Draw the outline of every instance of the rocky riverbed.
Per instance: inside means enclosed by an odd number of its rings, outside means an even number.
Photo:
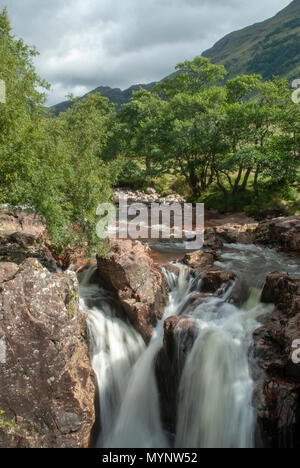
[[[61,267],[77,263],[80,270],[91,264],[79,253],[79,263],[74,250],[68,262],[59,261],[53,256],[42,221],[37,217],[24,212],[14,213],[5,210],[0,221],[0,354],[0,364],[0,410],[5,412],[0,423],[0,447],[87,447],[91,445],[96,417],[97,385],[89,354],[85,318],[78,301],[78,283],[74,272],[61,272]],[[300,250],[300,217],[267,219],[260,223],[240,215],[221,216],[211,212],[207,218],[204,250],[178,256],[176,264],[166,263],[166,258],[154,256],[147,245],[134,241],[113,241],[106,259],[98,259],[94,281],[109,292],[120,308],[121,320],[128,320],[148,345],[167,303],[170,288],[162,269],[167,269],[174,278],[179,274],[178,262],[186,267],[194,280],[201,283],[200,291],[195,285],[193,293],[177,315],[165,318],[163,344],[157,356],[156,373],[164,428],[171,433],[176,430],[176,405],[183,368],[198,335],[198,326],[191,313],[212,297],[223,297],[236,281],[237,274],[226,267],[228,245],[242,245],[250,249],[253,244],[268,246],[292,255],[290,262],[296,265]],[[256,445],[267,447],[300,446],[299,432],[300,370],[291,360],[292,341],[300,338],[300,286],[298,277],[285,273],[289,262],[281,264],[282,271],[271,272],[265,281],[261,302],[275,304],[275,312],[260,319],[261,326],[256,328],[249,351],[249,358],[254,385],[253,400],[258,415]],[[231,291],[229,301],[238,305],[241,294],[241,285]]]

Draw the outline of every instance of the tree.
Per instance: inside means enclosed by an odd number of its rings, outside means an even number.
[[[202,192],[208,189],[215,179],[215,161],[219,153],[223,153],[225,150],[220,131],[223,114],[223,107],[225,96],[224,89],[220,86],[214,86],[213,83],[218,83],[224,76],[226,72],[223,66],[213,65],[207,58],[197,57],[192,61],[187,61],[176,66],[178,73],[158,84],[155,89],[167,104],[164,110],[165,119],[160,132],[161,161],[162,169],[169,168],[173,173],[182,174],[191,188],[194,199],[198,199]]]
[[[135,159],[144,161],[147,172],[151,175],[152,165],[155,160],[156,154],[158,150],[158,146],[161,118],[162,112],[166,106],[166,102],[159,98],[158,94],[143,90],[133,92],[133,96],[128,104],[123,105],[118,117],[123,133],[123,139],[128,155]]]
[[[56,119],[43,106],[46,99],[44,92],[37,91],[42,87],[46,91],[49,87],[35,72],[33,58],[38,52],[24,44],[22,40],[15,39],[11,32],[6,10],[0,14],[0,77],[5,80],[7,89],[7,99],[5,104],[0,104],[0,201],[14,206],[25,205],[33,209],[44,217],[53,243],[60,247],[70,243],[88,242],[91,246],[99,242],[96,236],[96,209],[98,204],[110,198],[110,185],[115,176],[109,165],[100,160],[100,152],[105,144],[108,133],[107,123],[114,110],[105,99],[100,96],[91,95],[80,101],[74,100],[73,107]]]

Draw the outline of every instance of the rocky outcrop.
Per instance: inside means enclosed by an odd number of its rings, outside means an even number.
[[[187,266],[194,272],[198,272],[209,269],[209,268],[214,267],[213,266],[215,259],[215,255],[216,255],[214,251],[206,251],[200,250],[190,253],[186,254],[182,260],[182,264],[183,263]]]
[[[44,448],[89,447],[91,432],[95,419],[94,401],[96,392],[95,376],[90,363],[85,339],[86,331],[85,319],[79,308],[77,279],[74,273],[52,274],[40,264],[37,259],[26,259],[21,265],[0,263],[0,410],[4,412],[0,417],[0,447],[40,447]]]
[[[251,350],[251,358],[253,370],[253,374],[256,384],[254,395],[254,403],[258,413],[258,422],[264,446],[277,448],[300,447],[300,366],[294,362],[292,358],[293,352],[292,343],[300,337],[300,279],[292,278],[286,274],[274,272],[267,279],[262,295],[262,301],[275,304],[277,310],[263,318],[264,325],[255,331],[253,346]]]
[[[2,209],[0,212],[0,232],[12,233],[16,232],[20,232],[33,235],[37,237],[44,235],[46,232],[46,227],[42,220],[40,216],[31,211],[17,210],[14,211],[6,209]]]
[[[220,269],[212,269],[201,274],[202,283],[201,286],[201,292],[206,293],[214,293],[220,290],[223,285],[226,289],[230,284],[230,283],[234,281],[236,277],[233,272]],[[219,291],[222,293],[225,291]]]
[[[223,245],[222,241],[218,235],[216,230],[211,228],[207,228],[204,232],[204,240],[203,247],[207,248],[208,249],[218,250],[222,249]]]
[[[180,380],[186,359],[197,337],[198,333],[197,322],[190,317],[181,317],[175,316],[167,319],[164,323],[164,339],[163,346],[157,357],[156,364],[156,373],[160,397],[161,413],[164,427],[169,433],[174,434],[176,430],[177,397],[179,388]]]
[[[282,217],[266,220],[260,223],[255,234],[255,241],[260,244],[266,245],[279,248],[284,251],[296,252],[300,253],[300,216],[293,216],[291,217]]]
[[[158,320],[162,318],[163,310],[167,297],[168,289],[166,280],[162,272],[156,268],[150,256],[150,251],[148,247],[137,241],[125,240],[115,240],[111,242],[107,256],[104,258],[97,258],[98,268],[102,282],[110,291],[114,293],[134,327],[142,336],[146,343],[151,339],[153,329],[156,325]]]
[[[257,222],[252,224],[246,224],[242,225],[238,224],[227,224],[220,226],[216,228],[216,233],[220,236],[223,241],[227,243],[240,244],[250,244],[254,242],[255,235],[254,234],[255,230],[257,227]]]
[[[254,233],[259,223],[252,218],[248,217],[243,213],[239,213],[223,215],[206,211],[206,225],[211,227],[215,232],[216,236],[224,242],[227,243],[233,243],[248,244],[253,243],[254,239]]]
[[[23,232],[14,232],[10,233],[5,231],[0,231],[0,262],[12,262],[20,265],[26,258],[35,258],[39,260],[41,264],[47,268],[48,270],[53,272],[57,271],[57,265],[50,251],[41,239],[36,235]]]

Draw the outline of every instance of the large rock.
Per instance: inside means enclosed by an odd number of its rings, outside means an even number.
[[[300,368],[299,364],[294,363],[292,358],[293,350],[292,345],[294,340],[300,339],[300,279],[292,278],[285,274],[274,272],[267,279],[262,295],[262,301],[275,304],[277,310],[263,318],[264,325],[253,333],[254,342],[251,351],[253,374],[255,381],[254,401],[258,414],[258,421],[264,446],[271,447],[300,447]]]
[[[216,237],[227,243],[237,243],[246,244],[253,243],[254,237],[254,233],[259,223],[252,218],[246,216],[245,213],[240,213],[228,214],[222,215],[214,212],[206,211],[205,215],[206,217],[206,225],[214,229]]]
[[[255,239],[257,243],[273,247],[277,247],[283,250],[283,251],[300,252],[300,216],[293,216],[291,217],[282,217],[266,220],[260,223],[255,234]]]
[[[163,311],[167,298],[168,289],[166,280],[162,272],[156,268],[150,256],[150,249],[138,241],[124,240],[115,240],[111,242],[109,252],[105,258],[97,258],[99,272],[103,283],[108,288],[116,295],[118,299],[136,330],[140,332],[146,343],[151,339],[153,329],[162,317]]]
[[[215,229],[211,228],[207,228],[204,232],[204,242],[203,246],[209,249],[218,250],[222,249],[223,245],[222,241],[218,235]]]
[[[221,292],[220,288],[223,286],[226,288],[234,281],[236,277],[233,272],[220,269],[212,269],[201,274],[202,283],[201,286],[201,292],[206,293],[214,293],[220,290],[221,293],[224,293],[223,288]]]
[[[250,244],[254,242],[255,237],[254,232],[258,225],[258,223],[246,224],[232,224],[228,223],[230,224],[225,224],[216,228],[216,232],[226,243],[239,244]]]
[[[198,334],[197,322],[190,317],[179,316],[174,316],[167,319],[164,323],[164,337],[163,346],[157,357],[156,364],[156,373],[160,397],[161,413],[164,427],[169,433],[174,434],[176,430],[177,410],[177,399],[180,381],[182,373],[187,357],[193,346]]]
[[[182,262],[189,267],[192,275],[197,276],[202,279],[201,288],[201,293],[215,293],[224,285],[226,288],[233,280],[234,282],[236,276],[233,272],[224,270],[219,268],[214,268],[214,260],[221,260],[221,258],[217,252],[213,250],[205,251],[201,250],[186,254],[182,261]]]
[[[27,259],[21,266],[0,264],[0,410],[5,412],[0,418],[0,447],[40,447],[45,448],[86,447],[90,445],[91,431],[95,421],[94,403],[96,391],[96,381],[88,356],[85,319],[79,308],[78,293],[78,283],[74,273],[52,274],[39,263],[37,259]]]
[[[0,231],[0,262],[12,262],[20,265],[26,258],[35,258],[39,260],[41,264],[47,268],[48,270],[53,272],[57,271],[57,265],[50,251],[41,239],[36,235],[23,232],[10,232]]]
[[[33,212],[21,210],[16,210],[14,211],[6,209],[2,209],[0,212],[0,232],[5,232],[9,233],[20,232],[33,235],[37,237],[44,235],[46,232],[46,227],[43,222],[41,217]]]
[[[201,250],[186,254],[184,258],[182,260],[183,263],[188,266],[191,270],[200,272],[209,268],[213,267],[213,266],[215,259],[215,252],[211,251],[207,252],[207,251],[206,251]]]

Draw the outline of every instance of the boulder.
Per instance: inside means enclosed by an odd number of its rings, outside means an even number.
[[[216,228],[216,232],[220,238],[221,237],[226,243],[241,244],[250,244],[254,242],[254,232],[257,227],[258,223],[248,224],[232,224],[228,223],[230,224],[225,224],[220,226]]]
[[[33,212],[21,210],[17,210],[13,211],[12,210],[2,209],[0,212],[0,232],[5,232],[9,233],[20,232],[33,235],[37,237],[44,235],[46,232],[46,227],[43,222],[41,217]]]
[[[184,258],[182,260],[183,263],[188,266],[191,270],[199,272],[212,267],[214,263],[215,259],[215,253],[210,251],[209,252],[201,250],[186,254]]]
[[[208,249],[218,250],[222,249],[223,245],[222,241],[218,235],[216,230],[212,228],[206,228],[204,232],[204,242],[203,246]]]
[[[278,448],[300,447],[299,433],[300,429],[300,366],[293,361],[293,342],[300,338],[300,279],[291,277],[283,273],[273,272],[268,277],[262,295],[262,301],[268,303],[274,303],[276,307],[275,311],[262,318],[263,326],[254,332],[253,343],[250,354],[252,367],[252,371],[255,382],[254,402],[258,415],[258,425],[260,429],[263,445],[267,447]]]
[[[9,233],[11,232],[0,231],[0,262],[12,262],[20,265],[26,258],[35,258],[39,260],[41,264],[53,272],[57,271],[57,265],[49,249],[45,245],[43,241],[36,235],[27,233],[21,231]]]
[[[279,248],[284,251],[293,252],[300,252],[300,216],[294,216],[290,217],[282,217],[270,219],[263,221],[259,224],[255,233],[255,241],[260,244],[266,245]]]
[[[220,269],[212,269],[201,274],[202,283],[201,284],[201,292],[206,293],[214,293],[218,291],[223,286],[228,287],[230,282],[234,281],[236,277],[233,272]]]
[[[43,267],[37,259],[26,259],[20,266],[13,264],[0,264],[0,407],[0,447],[35,448],[65,448],[88,447],[91,441],[91,433],[95,420],[96,379],[90,363],[86,341],[86,327],[84,315],[79,309],[78,284],[75,273],[53,274]]]
[[[166,280],[161,270],[155,267],[154,263],[150,256],[150,248],[137,241],[115,239],[111,241],[109,250],[107,256],[104,258],[97,257],[97,261],[99,273],[104,286],[114,293],[134,327],[142,336],[146,343],[150,341],[153,330],[156,326],[158,321],[162,318],[164,308],[168,294],[168,288]]]
[[[165,430],[174,435],[176,431],[177,398],[181,376],[187,357],[193,346],[198,334],[197,322],[189,317],[183,317],[173,316],[164,321],[164,337],[163,346],[157,357],[156,364],[156,373],[160,398],[161,414],[163,423]]]

